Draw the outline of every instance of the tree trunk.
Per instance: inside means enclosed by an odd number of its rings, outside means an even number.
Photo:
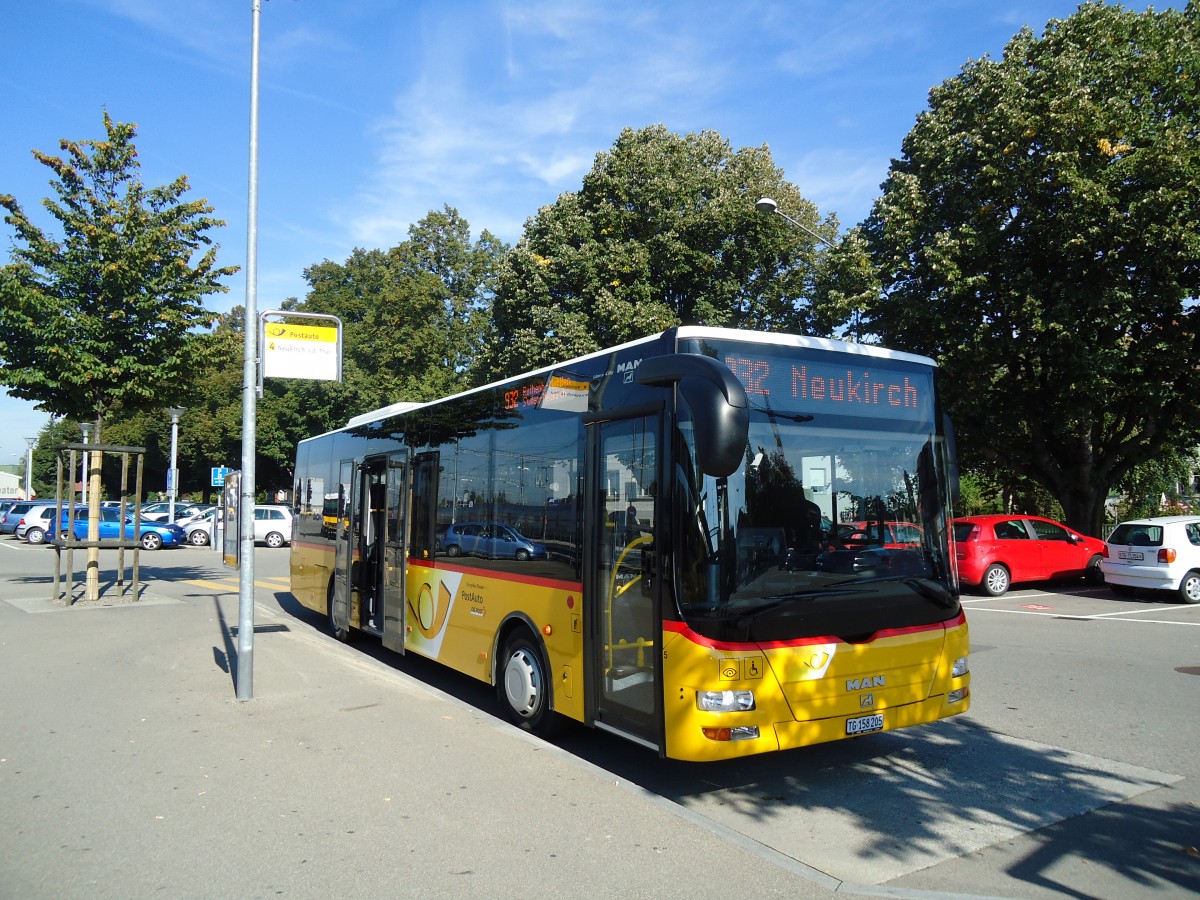
[[[1064,510],[1065,524],[1083,534],[1100,538],[1104,520],[1105,502],[1107,498],[1107,488],[1096,490],[1073,490],[1059,498]]]

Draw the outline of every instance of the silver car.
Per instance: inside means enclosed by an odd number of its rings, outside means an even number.
[[[48,502],[34,505],[22,516],[15,529],[14,535],[18,538],[32,544],[40,544],[55,537],[54,520],[57,507],[56,503]],[[62,510],[63,517],[65,521],[69,514],[69,505],[63,505]],[[86,507],[76,505],[77,516],[81,510],[86,515]]]
[[[24,514],[39,503],[38,501],[17,501],[9,507],[0,520],[0,534],[14,534],[19,523]]]
[[[263,543],[272,548],[278,548],[290,543],[292,528],[292,511],[289,507],[273,505],[257,505],[254,510],[254,539],[256,543]],[[220,510],[215,509],[195,519],[189,521],[183,526],[187,536],[188,543],[194,546],[206,546],[211,543],[214,523],[220,514]]]

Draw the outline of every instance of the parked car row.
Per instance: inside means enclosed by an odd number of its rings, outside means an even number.
[[[1119,596],[1129,596],[1139,589],[1175,592],[1184,603],[1200,603],[1200,516],[1172,516],[1140,519],[1120,523],[1105,542],[1046,518],[1027,515],[981,515],[955,518],[953,534],[960,583],[990,596],[1002,595],[1014,584],[1072,578],[1107,584]],[[188,543],[197,546],[210,546],[219,511],[215,508],[177,502],[175,522],[167,522],[169,503],[144,504],[137,538],[148,551]],[[546,547],[497,522],[466,522],[449,526],[437,534],[437,549],[451,556],[467,555],[544,559]],[[11,534],[32,544],[42,543],[67,530],[70,510],[64,508],[58,530],[53,527],[55,504],[49,502],[0,500],[0,534]],[[868,522],[849,523],[840,537],[849,548],[859,543],[888,549],[920,545],[921,529],[906,522],[886,522],[879,534],[872,534]],[[254,512],[254,540],[273,548],[289,544],[292,530],[292,510],[282,505],[256,505]],[[134,516],[127,511],[122,529],[120,507],[107,500],[100,512],[100,539],[134,539]],[[86,539],[89,513],[85,506],[75,506],[73,533],[77,539]]]
[[[1139,590],[1174,593],[1180,601],[1191,604],[1200,603],[1200,516],[1179,515],[1138,519],[1120,523],[1105,541],[1081,534],[1058,523],[1038,516],[967,516],[954,520],[954,539],[960,582],[994,597],[1004,593],[1013,583],[1082,577],[1095,584],[1106,584],[1117,596],[1130,596]]]
[[[102,505],[98,522],[99,539],[137,539],[144,549],[155,550],[164,547],[175,547],[187,542],[201,547],[211,543],[212,526],[218,513],[215,507],[189,506],[185,517],[177,513],[175,522],[157,521],[144,514],[139,524],[131,511],[126,510],[123,521],[119,505]],[[9,503],[0,516],[0,534],[10,534],[31,544],[38,544],[53,540],[57,534],[65,534],[72,523],[70,506],[63,505],[60,522],[55,528],[55,511],[57,506],[54,502],[18,501]],[[291,509],[285,506],[263,505],[255,507],[255,540],[271,547],[280,547],[290,542],[292,518]],[[78,540],[87,540],[89,511],[86,506],[75,504],[72,534]]]

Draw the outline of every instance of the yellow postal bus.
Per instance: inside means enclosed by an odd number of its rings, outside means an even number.
[[[352,419],[344,428],[302,441],[297,450],[291,573],[293,594],[307,607],[326,613],[335,636],[365,631],[397,652],[422,654],[495,686],[500,704],[515,725],[545,733],[564,718],[624,736],[669,758],[702,761],[769,752],[928,722],[966,711],[969,705],[968,629],[959,601],[949,525],[953,454],[930,359],[873,347],[804,337],[686,326],[431,403],[400,404]],[[900,522],[914,540],[897,545],[885,536]]]

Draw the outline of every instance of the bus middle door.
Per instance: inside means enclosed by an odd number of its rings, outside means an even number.
[[[384,646],[400,653],[404,653],[405,615],[405,596],[409,499],[409,466],[406,452],[388,455],[386,466],[386,519],[383,537],[384,547],[383,595],[382,599],[383,629],[382,639]]]

